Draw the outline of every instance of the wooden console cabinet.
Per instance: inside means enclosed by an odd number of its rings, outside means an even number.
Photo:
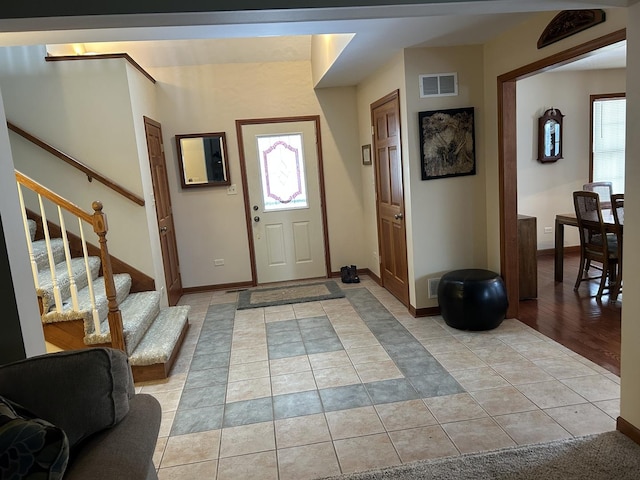
[[[537,298],[537,226],[536,217],[522,215],[518,215],[518,222],[517,226],[518,240],[519,270],[519,300]]]

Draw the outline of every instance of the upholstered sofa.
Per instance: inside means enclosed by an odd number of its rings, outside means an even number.
[[[73,480],[114,480],[118,479],[137,480],[158,479],[152,459],[160,426],[161,408],[157,400],[149,395],[135,393],[131,370],[126,355],[121,351],[108,348],[93,348],[42,355],[0,366],[0,478],[37,478]]]

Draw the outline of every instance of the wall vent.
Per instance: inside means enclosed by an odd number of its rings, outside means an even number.
[[[438,296],[438,288],[440,280],[440,278],[430,278],[432,279],[428,279],[428,298],[437,298]]]
[[[458,90],[457,73],[444,73],[440,74],[419,75],[420,98],[439,96],[454,96],[458,95]]]

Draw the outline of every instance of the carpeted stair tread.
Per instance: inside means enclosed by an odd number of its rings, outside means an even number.
[[[166,363],[170,358],[180,337],[182,331],[188,321],[189,306],[175,306],[162,308],[160,313],[146,333],[142,340],[135,350],[130,356],[130,364],[136,366],[142,366],[151,365],[159,363]]]
[[[32,241],[32,250],[34,258],[39,270],[49,270],[49,262],[47,249],[45,240],[38,240],[36,241]],[[51,238],[50,243],[55,265],[56,265],[65,260],[63,240],[59,238]]]
[[[58,322],[68,320],[82,318],[84,319],[85,335],[93,333],[94,329],[91,307],[91,301],[88,286],[78,292],[79,311],[75,313],[72,309],[72,304],[70,298],[65,301],[63,312],[59,313],[52,311],[47,313],[42,316],[42,322],[47,323]],[[99,277],[93,283],[96,306],[101,322],[107,318],[108,306],[104,282],[104,277]],[[116,298],[119,304],[126,298],[129,293],[131,286],[131,278],[129,274],[115,274],[113,277],[116,290]]]
[[[54,292],[53,283],[50,270],[47,268],[38,272],[38,280],[39,286],[36,290],[38,296],[42,298],[43,313],[55,308],[54,301]],[[71,303],[69,298],[71,294],[70,289],[71,285],[66,262],[64,261],[55,265],[56,279],[60,292],[63,303],[67,301]],[[84,258],[80,257],[71,259],[71,268],[78,292],[85,288],[88,284]],[[96,279],[98,275],[101,263],[99,257],[89,257],[88,261],[92,279]]]
[[[35,240],[36,228],[37,230],[37,225],[35,221],[31,219],[27,219],[27,223],[29,231],[31,241]]]
[[[127,355],[131,354],[144,336],[146,332],[160,312],[160,293],[155,291],[149,291],[129,294],[119,305],[123,323],[123,334],[125,342]],[[109,328],[108,318],[101,323],[101,333],[97,334],[93,333],[85,336],[84,340],[87,345],[106,343],[111,342],[111,336]]]

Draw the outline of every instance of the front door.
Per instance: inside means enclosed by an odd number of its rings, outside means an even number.
[[[153,186],[160,239],[168,299],[169,305],[175,305],[178,301],[182,294],[182,288],[177,249],[177,244],[172,213],[171,203],[164,150],[162,139],[161,125],[150,118],[144,117],[145,129]]]
[[[327,276],[328,254],[325,249],[325,218],[322,199],[321,160],[317,131],[318,125],[317,118],[295,121],[295,119],[266,121],[258,123],[238,121],[242,154],[241,158],[244,174],[245,198],[248,208],[248,219],[255,274],[254,283],[267,283]]]
[[[399,109],[399,92],[396,91],[372,104],[371,108],[374,131],[374,145],[376,172],[377,204],[381,278],[383,286],[408,307],[409,300],[406,235],[404,214],[403,173],[401,150]]]

